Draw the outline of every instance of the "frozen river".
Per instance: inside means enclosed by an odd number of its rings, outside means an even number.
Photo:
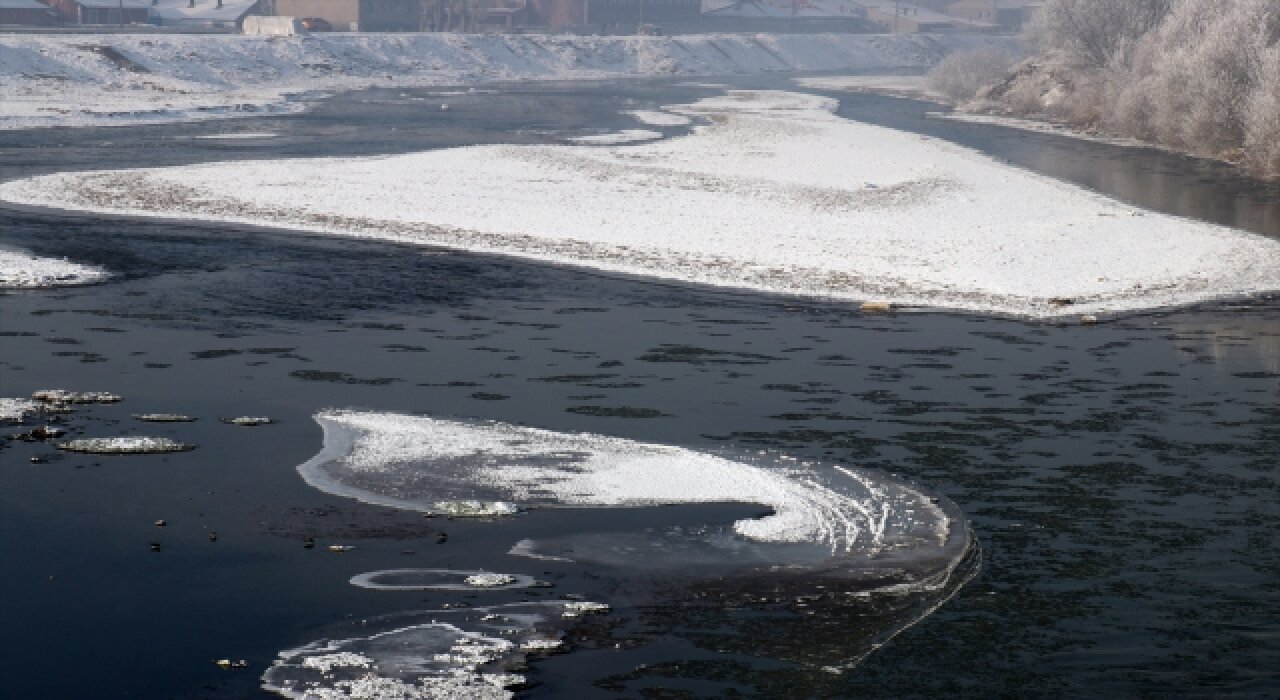
[[[2,640],[13,697],[248,697],[292,672],[288,662],[268,672],[281,653],[321,640],[355,640],[341,650],[377,657],[367,640],[412,628],[408,641],[424,649],[459,630],[489,635],[490,613],[521,621],[504,634],[520,643],[562,635],[567,652],[500,670],[525,676],[528,697],[753,696],[780,697],[1273,695],[1279,691],[1280,567],[1280,298],[1125,315],[1094,327],[943,313],[863,315],[854,306],[648,280],[483,255],[276,232],[239,226],[13,209],[2,210],[0,244],[107,269],[113,277],[99,285],[7,293],[0,301],[3,397],[56,387],[117,392],[126,400],[68,415],[75,436],[151,433],[198,444],[191,453],[135,457],[57,456],[48,444],[9,442],[0,450],[0,542],[10,614]],[[179,125],[0,133],[0,180],[74,170],[271,157],[375,155],[485,143],[545,144],[635,127],[630,112],[717,95],[715,88],[641,83],[510,87],[443,98],[426,90],[375,90],[338,96],[304,115]],[[441,499],[438,486],[366,478],[315,489],[295,469],[321,453],[374,455],[335,448],[314,417],[332,408],[379,416],[428,416],[475,444],[475,426],[549,453],[589,452],[610,466],[653,455],[763,482],[734,499],[653,497],[683,505],[613,509],[620,497],[573,500],[586,486],[540,498],[573,502],[574,509],[539,508],[505,519],[423,518]],[[928,118],[929,104],[865,95],[841,95],[840,115],[960,142],[1029,169],[1083,184],[1141,206],[1280,237],[1280,197],[1217,166],[1166,154]],[[930,557],[870,558],[866,576],[770,529],[745,549],[732,529],[795,503],[771,491],[775,474],[799,472],[804,504],[856,496],[834,479],[838,468],[857,469],[887,496],[873,496],[914,514],[952,524]],[[551,586],[459,591],[442,571],[519,573]],[[385,464],[433,465],[471,453],[417,450]],[[782,564],[841,571],[834,579],[765,574]],[[139,423],[129,416],[152,411],[189,414],[195,423]],[[564,621],[565,604],[598,601],[611,611]],[[878,589],[942,572],[935,586],[888,595]],[[492,500],[517,499],[529,485],[487,485]],[[359,580],[428,583],[393,591],[349,584]],[[274,424],[239,428],[218,419],[270,415]],[[510,555],[513,544],[528,540],[544,558]],[[432,507],[376,505],[392,496]],[[645,126],[670,138],[688,126]],[[219,669],[222,658],[247,661],[247,669]],[[544,466],[521,447],[522,467]],[[847,532],[875,532],[876,518]],[[421,108],[447,98],[450,110]]]

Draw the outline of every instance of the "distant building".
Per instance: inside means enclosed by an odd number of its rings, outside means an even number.
[[[1022,29],[1044,4],[1044,0],[954,0],[946,6],[946,13],[954,17],[995,24],[1003,31],[1013,32]]]
[[[154,24],[166,26],[196,26],[226,28],[237,28],[241,26],[245,17],[251,14],[260,14],[260,0],[152,0],[149,15],[149,21]]]
[[[49,6],[36,0],[0,0],[0,25],[46,26],[55,24],[57,20],[57,12]]]
[[[689,26],[696,25],[702,18],[702,0],[528,0],[528,23],[533,26],[542,26],[554,29],[574,29],[597,30],[608,32],[623,31],[627,32],[634,31],[643,25],[672,25]]]
[[[866,32],[871,30],[866,9],[854,0],[725,0],[704,4],[703,24],[706,31],[791,32]]]
[[[387,32],[405,32],[418,31],[421,27],[423,13],[420,0],[273,0],[273,15],[303,18],[318,18],[324,20],[336,31]]]
[[[50,0],[50,5],[54,7],[63,22],[69,24],[93,25],[147,24],[149,12],[153,0]]]
[[[978,32],[995,31],[997,27],[994,22],[979,21],[943,13],[915,4],[893,0],[857,0],[867,11],[868,20],[880,31],[896,33],[932,33],[962,31]]]

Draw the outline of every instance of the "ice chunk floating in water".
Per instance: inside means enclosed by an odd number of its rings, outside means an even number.
[[[537,582],[532,577],[522,574],[509,574],[480,571],[464,571],[448,569],[393,569],[363,573],[350,578],[350,583],[359,587],[381,590],[453,590],[457,591],[492,590],[506,590],[533,586]]]
[[[785,460],[750,462],[746,456],[726,456],[587,433],[564,433],[494,422],[478,422],[335,409],[315,416],[325,432],[323,451],[298,468],[308,483],[324,491],[386,506],[428,512],[437,511],[439,503],[465,501],[512,503],[522,507],[632,507],[701,503],[752,503],[771,509],[761,517],[741,519],[727,527],[677,528],[637,535],[642,541],[626,541],[626,535],[584,536],[569,541],[521,543],[520,553],[627,567],[661,566],[665,557],[678,566],[725,566],[769,569],[781,566],[865,571],[913,560],[943,562],[958,558],[970,541],[965,524],[956,508],[892,477],[843,467]],[[626,551],[645,553],[628,563]],[[562,557],[550,550],[574,551]]]
[[[322,641],[285,653],[264,679],[264,686],[290,697],[504,697],[513,681],[500,662],[525,650],[556,649],[560,633],[576,632],[595,615],[608,613],[610,628],[649,664],[657,655],[675,663],[712,653],[767,659],[766,668],[846,669],[940,606],[976,572],[978,551],[965,520],[953,504],[889,475],[774,456],[715,454],[588,433],[566,433],[507,424],[349,410],[329,410],[315,416],[325,433],[322,451],[298,469],[307,482],[326,492],[386,506],[428,512],[451,502],[510,503],[512,513],[544,507],[642,507],[675,504],[758,504],[759,516],[702,525],[661,526],[655,525],[600,532],[610,518],[584,518],[583,532],[530,537],[522,527],[510,553],[566,573],[583,571],[607,595],[606,601],[578,600],[540,609],[535,638],[517,630],[491,634],[476,626],[492,618],[431,618],[427,621],[339,642]],[[351,583],[368,589],[423,590],[462,586],[477,572],[399,568],[357,575]],[[497,517],[491,528],[518,527]],[[612,638],[594,642],[613,649]]]
[[[322,640],[285,652],[263,676],[263,687],[290,698],[314,700],[325,698],[394,698],[401,700],[448,698],[483,700],[513,697],[508,688],[522,684],[526,678],[514,671],[529,653],[558,650],[565,603],[547,602],[518,604],[461,611],[436,611],[402,614],[362,622],[355,637]]]
[[[152,454],[188,451],[195,449],[193,445],[162,437],[127,436],[129,437],[109,437],[76,439],[57,444],[57,448],[65,451],[95,454]]]
[[[103,268],[79,264],[63,259],[40,257],[21,251],[0,249],[0,289],[20,289],[43,288],[92,284],[106,279],[109,275]]]

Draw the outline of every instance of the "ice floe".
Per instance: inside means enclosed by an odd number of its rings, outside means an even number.
[[[691,450],[587,433],[564,433],[493,422],[475,422],[381,413],[334,410],[315,416],[325,432],[322,451],[298,469],[306,482],[324,491],[382,505],[430,512],[442,498],[508,499],[524,506],[649,506],[684,503],[752,503],[770,507],[773,512],[733,523],[731,532],[712,533],[710,545],[696,532],[679,540],[692,540],[718,553],[720,558],[767,566],[784,556],[790,564],[800,555],[809,563],[824,564],[829,557],[851,558],[861,563],[896,549],[941,553],[963,538],[965,526],[927,495],[898,481],[842,467],[823,468],[792,461],[768,467]],[[742,552],[751,542],[807,545],[803,554],[769,548],[747,557]]]
[[[223,423],[244,427],[253,427],[272,424],[274,421],[270,417],[262,416],[240,416],[236,417],[223,419]]]
[[[102,404],[117,403],[123,400],[121,396],[109,392],[93,391],[75,391],[60,389],[46,389],[33,392],[32,399],[48,404],[90,404],[97,403]]]
[[[559,648],[565,603],[548,602],[514,604],[489,608],[409,613],[362,621],[357,635],[334,639],[324,639],[283,652],[263,676],[263,687],[285,697],[309,700],[360,698],[495,700],[514,697],[510,688],[523,684],[526,678],[516,670],[529,653],[545,653]]]
[[[31,289],[92,284],[106,279],[109,275],[105,270],[99,267],[76,263],[63,259],[36,256],[25,252],[6,249],[0,249],[0,289]]]
[[[181,414],[161,413],[149,413],[145,414],[134,414],[132,417],[137,420],[145,422],[167,423],[170,422],[193,422],[197,419],[193,417]]]
[[[11,398],[0,398],[0,421],[9,422],[20,422],[41,409],[41,404],[29,399]]]
[[[666,111],[709,119],[687,136],[628,146],[481,146],[393,156],[223,163],[179,168],[54,175],[0,184],[0,198],[16,202],[97,211],[242,222],[504,254],[689,282],[833,299],[1054,318],[1165,307],[1280,290],[1280,242],[1226,227],[1136,209],[1082,188],[1001,164],[981,154],[933,139],[837,118],[834,100],[797,92],[735,91]],[[1050,303],[1060,297],[1074,300],[1070,308]]]
[[[538,582],[532,577],[521,574],[510,574],[471,570],[462,570],[427,568],[423,569],[393,569],[362,573],[351,578],[350,583],[358,587],[382,590],[451,590],[458,591],[482,589],[495,590],[505,590],[532,587]]]
[[[98,454],[146,454],[180,452],[192,450],[196,446],[167,438],[159,437],[129,436],[127,437],[109,437],[76,439],[57,444],[57,448],[65,451]]]

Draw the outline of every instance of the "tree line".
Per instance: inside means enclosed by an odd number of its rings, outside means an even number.
[[[1119,135],[1130,136],[1204,156],[1232,159],[1261,177],[1280,177],[1280,0],[1049,0],[1027,30],[1027,43],[1036,53],[1021,63],[987,50],[951,56],[930,75],[931,84],[958,99],[974,98],[1013,113],[1038,114]]]

